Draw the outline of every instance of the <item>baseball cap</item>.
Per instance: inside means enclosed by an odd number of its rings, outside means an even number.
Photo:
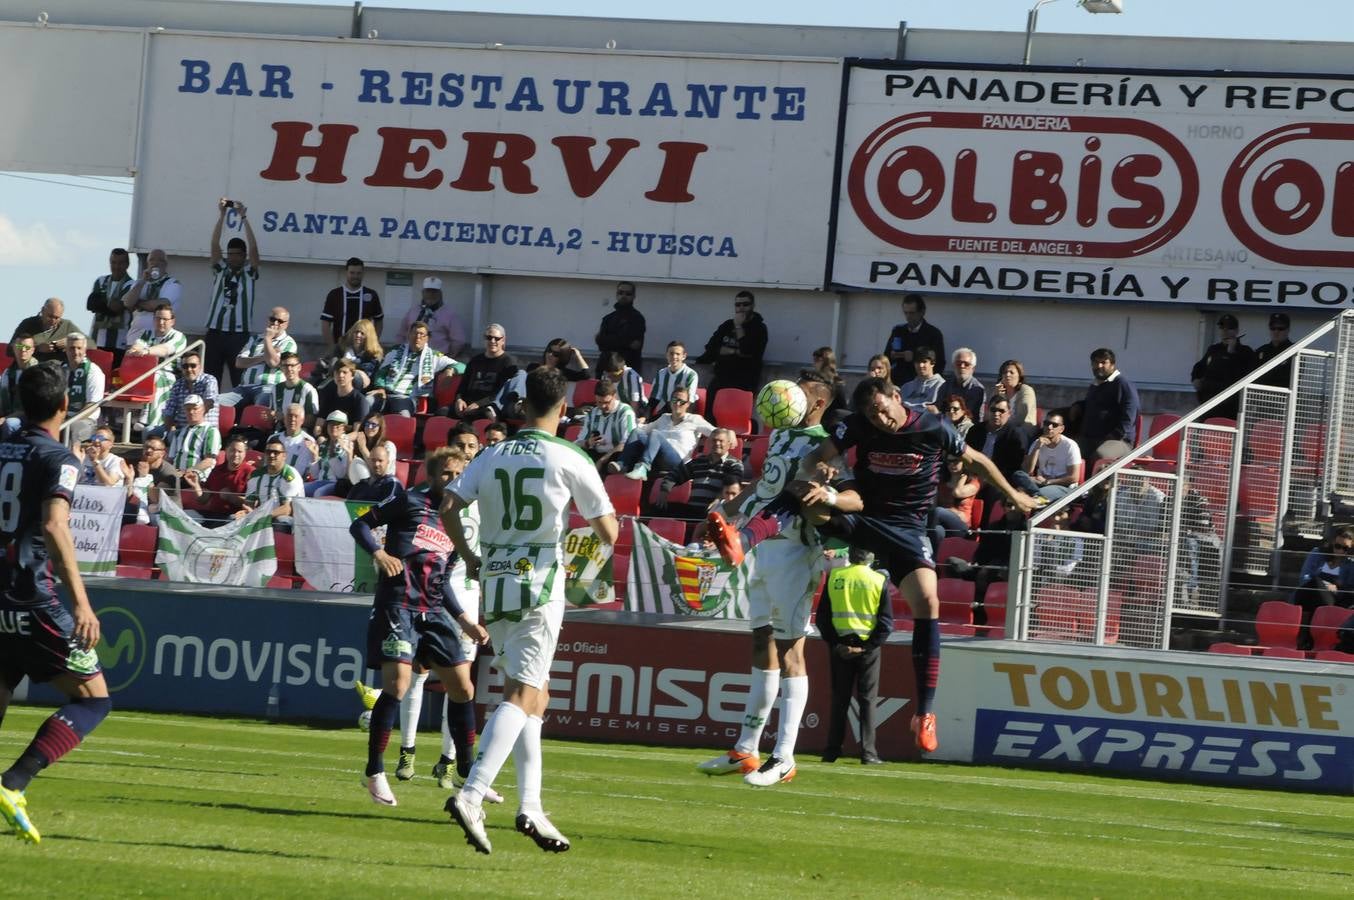
[[[341,410],[335,410],[330,412],[326,418],[326,422],[335,422],[343,424],[349,424],[349,419],[345,412]]]
[[[1285,313],[1274,313],[1269,318],[1268,326],[1272,329],[1278,328],[1287,330],[1290,326],[1290,317]]]
[[[430,276],[425,278],[422,285],[424,290],[442,290],[442,282],[440,278]]]
[[[1230,313],[1226,313],[1219,317],[1217,323],[1218,327],[1223,328],[1234,329],[1239,327],[1238,319]]]
[[[183,402],[183,406],[191,406],[195,405],[199,406],[203,405],[203,400],[201,396],[197,394],[192,394],[186,396]]]

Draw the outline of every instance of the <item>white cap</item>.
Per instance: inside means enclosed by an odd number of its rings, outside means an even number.
[[[345,412],[341,410],[333,410],[326,416],[326,422],[348,424],[349,420]]]
[[[197,394],[192,394],[185,397],[183,404],[185,406],[200,406],[204,405],[203,398]]]
[[[424,279],[423,284],[423,290],[436,290],[441,291],[443,286],[440,278],[429,276]]]

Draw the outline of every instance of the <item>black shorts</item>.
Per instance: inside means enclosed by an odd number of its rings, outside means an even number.
[[[379,606],[373,608],[369,621],[367,636],[367,669],[378,670],[387,662],[418,663],[423,666],[451,667],[461,660],[460,636],[455,624],[446,610],[439,607],[423,612],[401,607]]]
[[[838,538],[854,546],[873,552],[879,565],[887,569],[897,585],[908,574],[918,569],[936,569],[932,549],[924,527],[911,524],[896,523],[852,513],[833,512],[828,522],[818,527],[823,536]]]
[[[58,676],[69,675],[81,680],[93,679],[101,670],[97,654],[93,649],[85,650],[78,646],[73,636],[75,623],[71,614],[60,602],[54,600],[39,606],[15,604],[10,598],[0,594],[0,678],[12,689],[27,675],[33,682],[47,682]]]

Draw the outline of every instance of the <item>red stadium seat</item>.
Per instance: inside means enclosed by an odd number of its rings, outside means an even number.
[[[695,413],[704,417],[709,418],[706,414],[708,393],[708,389],[704,387],[698,387],[693,409]]]
[[[951,578],[940,578],[937,582],[937,591],[939,598],[939,615],[941,621],[954,624],[972,624],[973,618],[972,611],[975,586],[972,582]]]
[[[145,373],[156,368],[161,359],[153,356],[125,356],[116,374],[120,385],[126,385]],[[118,399],[128,403],[148,403],[154,397],[154,376],[149,376],[144,378]]]
[[[617,516],[638,516],[640,511],[640,504],[643,488],[643,481],[628,478],[621,474],[613,474],[606,477],[604,484],[607,494],[611,499]]]
[[[1076,640],[1085,636],[1083,630],[1088,611],[1094,616],[1095,596],[1067,585],[1058,585],[1045,588],[1036,596],[1031,634],[1032,638],[1047,640]]]
[[[668,504],[684,504],[689,502],[692,488],[692,484],[688,481],[674,486],[668,495]],[[649,497],[651,505],[656,502],[660,492],[659,480],[654,480]]]
[[[653,517],[645,523],[656,534],[674,543],[682,545],[686,543],[685,537],[688,523],[679,519],[659,517]]]
[[[759,478],[764,467],[769,445],[769,434],[749,435],[744,442],[748,449],[748,456],[745,467],[745,480],[754,481]]]
[[[978,541],[952,536],[944,538],[936,552],[936,560],[938,564],[946,562],[950,557],[958,557],[967,562],[972,562],[978,545]]]
[[[1300,606],[1281,600],[1271,600],[1261,604],[1256,615],[1255,626],[1258,640],[1262,645],[1295,649],[1303,611]]]
[[[1306,655],[1303,651],[1291,648],[1269,646],[1263,649],[1261,656],[1273,658],[1292,659],[1305,659]]]
[[[1173,460],[1178,458],[1181,433],[1178,433],[1156,445],[1151,452],[1153,457]],[[1160,413],[1153,417],[1148,437],[1154,437],[1172,425],[1180,420],[1180,416],[1168,413]]]
[[[156,564],[155,559],[158,540],[158,530],[155,526],[139,524],[122,525],[119,536],[119,548],[118,563],[153,570]]]
[[[394,473],[398,481],[407,488],[412,486],[410,479],[410,460],[398,459],[395,462],[395,468]]]
[[[416,418],[396,415],[385,417],[386,438],[395,444],[397,458],[404,459],[410,459],[413,455],[415,434],[417,426]]]
[[[1208,652],[1221,654],[1251,656],[1254,648],[1253,647],[1226,642],[1218,642],[1208,646]]]
[[[1354,654],[1344,652],[1336,650],[1323,650],[1316,653],[1314,658],[1319,661],[1328,661],[1337,662],[1354,663]]]
[[[100,368],[105,376],[105,384],[111,384],[114,369],[113,362],[114,357],[112,352],[88,345],[87,352],[88,359]]]
[[[597,379],[585,379],[573,383],[572,401],[570,407],[575,408],[594,405],[596,388],[598,383]]]
[[[472,425],[482,446],[485,442],[485,435],[487,428],[495,421],[485,418],[473,420]]]
[[[563,439],[576,444],[578,437],[582,434],[583,424],[575,423],[566,426],[562,435]]]
[[[317,366],[317,361],[309,361],[302,364],[299,374],[299,378],[304,381],[309,381]]]
[[[436,415],[429,418],[424,425],[423,436],[424,447],[425,451],[430,452],[447,444],[449,432],[459,424],[459,420],[444,416]]]
[[[753,392],[730,388],[724,388],[716,393],[712,420],[715,425],[729,428],[739,435],[752,433]]]
[[[1315,608],[1309,625],[1314,650],[1318,651],[1334,649],[1338,639],[1338,631],[1342,624],[1354,613],[1349,609],[1337,606],[1323,606]]]
[[[268,407],[254,405],[245,406],[239,417],[240,427],[246,429],[257,429],[264,432],[270,432],[274,427],[271,411]]]
[[[235,407],[224,406],[220,406],[218,410],[218,429],[223,438],[229,435],[235,425],[237,414]]]
[[[274,548],[276,556],[276,568],[275,575],[291,579],[296,576],[295,565],[295,550],[293,534],[274,528]]]
[[[434,383],[434,404],[439,409],[450,407],[456,397],[461,381],[462,375],[450,375],[446,372],[442,372]]]

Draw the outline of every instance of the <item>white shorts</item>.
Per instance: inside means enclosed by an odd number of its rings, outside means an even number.
[[[821,547],[806,545],[796,539],[778,537],[765,540],[751,550],[746,563],[748,575],[747,584],[751,627],[755,629],[771,625],[775,638],[785,640],[800,638],[809,633],[814,601],[826,564]]]
[[[542,690],[548,681],[562,624],[565,604],[559,601],[552,601],[524,612],[520,620],[499,619],[487,625],[496,653],[494,665],[508,678]]]

